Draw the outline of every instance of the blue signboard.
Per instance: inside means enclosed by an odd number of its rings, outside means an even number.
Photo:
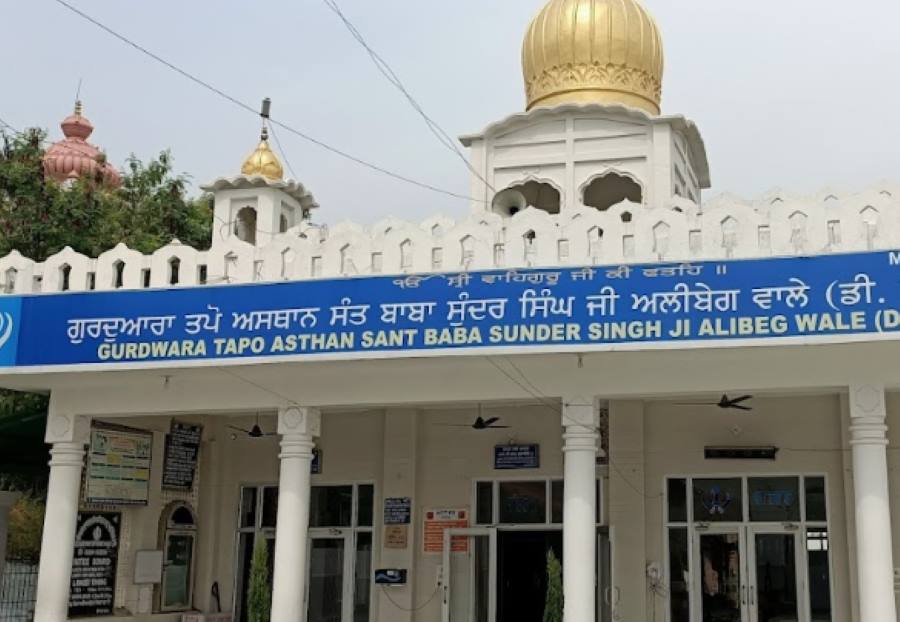
[[[501,445],[495,446],[494,457],[494,468],[497,470],[507,470],[536,469],[540,468],[540,458],[539,445],[535,444],[530,444],[526,445]]]
[[[803,338],[900,333],[900,252],[877,252],[846,255],[634,266],[514,270],[393,277],[374,277],[156,290],[71,293],[0,297],[0,366],[19,367],[224,360],[381,356],[442,351],[526,351],[611,348],[621,346]]]
[[[407,525],[411,523],[412,502],[410,497],[402,497],[400,498],[385,498],[384,503],[384,516],[383,521],[385,525]]]

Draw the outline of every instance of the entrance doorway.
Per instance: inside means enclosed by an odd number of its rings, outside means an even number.
[[[697,533],[695,558],[699,567],[695,568],[696,576],[700,577],[699,587],[700,618],[701,622],[800,622],[801,608],[797,590],[801,580],[799,572],[801,567],[799,533],[795,530],[766,527],[737,527],[732,529],[721,528]]]
[[[493,528],[466,528],[445,530],[442,570],[442,622],[542,622],[547,586],[546,560],[547,552],[552,549],[562,561],[562,531],[558,529],[533,530]],[[617,595],[611,584],[611,548],[608,530],[599,527],[597,535],[597,622],[610,622]]]
[[[548,581],[546,569],[548,551],[553,550],[558,560],[562,561],[562,532],[558,530],[550,531],[500,531],[498,535],[498,593],[497,622],[542,622]]]

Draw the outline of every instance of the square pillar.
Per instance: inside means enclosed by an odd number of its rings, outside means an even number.
[[[867,622],[897,622],[894,587],[890,506],[886,449],[888,445],[884,386],[860,384],[850,386],[849,390],[851,446],[855,500],[858,589],[861,619]]]
[[[50,472],[37,587],[35,622],[61,622],[67,619],[77,517],[79,511],[81,482],[86,445],[90,434],[90,418],[55,412],[51,401],[51,412],[48,418],[45,440],[51,447]]]
[[[564,444],[563,557],[564,622],[595,622],[596,612],[596,540],[597,508],[596,459],[598,454],[599,422],[599,411],[593,399],[587,400],[581,397],[565,399],[562,408],[562,420]]]
[[[279,493],[274,561],[271,622],[298,622],[305,617],[304,607],[307,581],[307,557],[311,478],[311,464],[313,456],[314,438],[320,435],[321,425],[321,415],[317,409],[294,407],[280,409],[278,416],[278,433],[281,437]]]
[[[612,603],[614,620],[648,620],[646,570],[647,557],[646,536],[645,441],[644,416],[644,403],[637,400],[616,400],[609,403],[610,456],[608,505],[610,529],[613,535],[612,568]]]

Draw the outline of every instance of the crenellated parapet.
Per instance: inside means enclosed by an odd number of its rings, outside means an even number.
[[[388,218],[369,227],[347,222],[328,227],[311,225],[307,221],[276,235],[265,245],[255,246],[234,236],[218,236],[210,250],[200,251],[175,241],[146,256],[121,244],[93,259],[67,248],[42,262],[35,262],[14,251],[0,260],[0,291],[7,294],[196,286],[430,272],[712,260],[716,259],[811,255],[900,248],[900,184],[884,183],[854,195],[829,190],[814,196],[794,196],[775,190],[759,200],[745,201],[724,194],[700,207],[679,197],[664,207],[653,208],[625,202],[603,211],[582,206],[554,215],[530,207],[508,218],[487,212],[473,214],[460,221],[437,215],[418,223]]]

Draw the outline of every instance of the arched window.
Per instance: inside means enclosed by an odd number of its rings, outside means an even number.
[[[172,257],[169,261],[169,285],[175,285],[179,284],[180,280],[180,274],[181,262],[178,257]]]
[[[60,286],[60,291],[69,291],[70,287],[71,266],[68,264],[64,264],[59,268]]]
[[[164,509],[160,522],[161,542],[164,558],[162,582],[160,587],[159,602],[160,612],[183,611],[192,609],[194,554],[197,526],[196,517],[191,507],[183,502],[174,502]]]
[[[10,268],[6,271],[6,275],[4,286],[4,293],[12,293],[15,291],[16,283],[18,272],[15,268]]]
[[[614,173],[609,173],[593,179],[583,190],[583,201],[584,205],[603,211],[626,200],[639,204],[643,202],[642,190],[641,186],[631,178]]]
[[[114,274],[113,277],[113,287],[116,289],[121,289],[124,285],[124,277],[125,263],[121,260],[117,260],[113,265]]]
[[[512,186],[497,194],[492,203],[493,212],[505,216],[511,216],[528,207],[533,207],[547,212],[551,214],[559,214],[561,205],[561,194],[553,185],[545,182],[530,181]]]
[[[257,214],[255,209],[251,207],[244,207],[238,211],[234,224],[234,233],[236,237],[241,240],[256,245],[257,218]]]

